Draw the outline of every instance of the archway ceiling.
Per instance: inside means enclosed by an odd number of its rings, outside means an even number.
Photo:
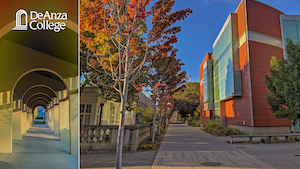
[[[34,31],[30,29],[26,31],[17,32],[11,31],[4,36],[3,38],[12,42],[20,45],[52,56],[68,62],[73,64],[77,64],[77,47],[78,43],[77,42],[78,38],[77,37],[77,33],[73,31],[69,28],[64,29],[66,30],[56,33],[53,31]]]
[[[28,74],[21,78],[15,88],[14,93],[13,99],[16,100],[17,100],[21,99],[24,94],[27,90],[33,86],[38,85],[44,85],[48,86],[54,90],[55,92],[64,90],[67,88],[66,87],[63,81],[58,77],[52,73],[44,71],[36,71]]]
[[[37,104],[43,104],[46,108],[47,106],[48,105],[46,101],[40,100],[36,100],[36,101],[32,103],[28,106],[29,108],[34,109],[35,108]]]
[[[29,108],[33,109],[32,110],[36,107],[38,106],[42,106],[46,109],[47,108],[47,104],[45,102],[38,100],[40,101],[37,101],[30,105]]]
[[[33,103],[40,100],[46,102],[48,106],[48,104],[52,101],[50,99],[50,102],[47,98],[43,97],[34,97],[30,99],[29,99],[27,103],[28,105],[32,105],[32,103]]]
[[[33,88],[32,88],[26,92],[23,98],[23,103],[27,103],[29,98],[38,93],[43,93],[43,94],[48,96],[52,98],[57,96],[56,95],[51,89],[50,89],[44,86],[37,86]]]
[[[49,102],[53,101],[52,100],[52,97],[46,94],[47,93],[42,93],[41,92],[33,94],[29,97],[28,98],[26,101],[24,99],[23,104],[25,104],[36,98],[40,98],[40,97],[44,98]]]

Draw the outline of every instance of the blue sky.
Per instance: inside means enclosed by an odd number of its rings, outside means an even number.
[[[231,13],[234,13],[236,9],[240,2],[240,0],[176,0],[173,10],[175,11],[182,9],[191,8],[194,13],[184,20],[177,23],[182,26],[182,31],[178,35],[178,42],[174,45],[179,50],[176,57],[180,58],[185,65],[183,66],[183,70],[186,70],[188,75],[191,75],[194,81],[200,81],[199,72],[199,67],[205,56],[207,52],[213,52],[212,44],[217,36],[230,12]],[[286,14],[295,15],[300,15],[300,0],[258,0],[281,11]]]

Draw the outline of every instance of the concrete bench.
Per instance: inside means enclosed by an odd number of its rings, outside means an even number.
[[[230,144],[233,144],[233,138],[245,138],[249,137],[249,143],[252,144],[252,138],[255,137],[268,137],[268,142],[270,145],[271,141],[271,137],[285,137],[285,142],[288,142],[288,137],[291,136],[300,136],[300,134],[270,134],[268,135],[232,135],[228,136],[230,137]]]

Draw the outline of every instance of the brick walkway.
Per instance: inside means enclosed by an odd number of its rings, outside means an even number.
[[[269,169],[274,169],[271,166],[259,160],[245,152],[240,150],[229,144],[196,128],[183,124],[171,124],[165,136],[162,144],[151,168],[152,169],[189,169],[212,168],[235,169],[239,168],[246,169],[258,168]],[[205,163],[212,164],[212,162],[216,162],[213,164],[222,164],[218,166],[206,166]]]

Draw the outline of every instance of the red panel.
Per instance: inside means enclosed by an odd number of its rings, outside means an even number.
[[[238,37],[241,37],[245,31],[246,30],[245,21],[245,15],[244,4],[244,0],[242,0],[242,1],[239,6],[236,12],[238,17]]]
[[[247,18],[248,30],[249,30],[261,33],[281,39],[280,24],[280,14],[284,14],[283,13],[276,9],[264,4],[257,1],[249,0],[247,0]]]
[[[257,126],[289,126],[290,122],[286,119],[275,119],[271,110],[269,109],[270,107],[266,102],[266,98],[265,94],[269,91],[265,83],[265,75],[270,75],[270,61],[271,57],[275,55],[277,59],[281,58],[283,55],[283,50],[280,48],[256,42],[249,41],[249,54],[250,62],[251,82],[253,103],[253,107],[254,125]]]

